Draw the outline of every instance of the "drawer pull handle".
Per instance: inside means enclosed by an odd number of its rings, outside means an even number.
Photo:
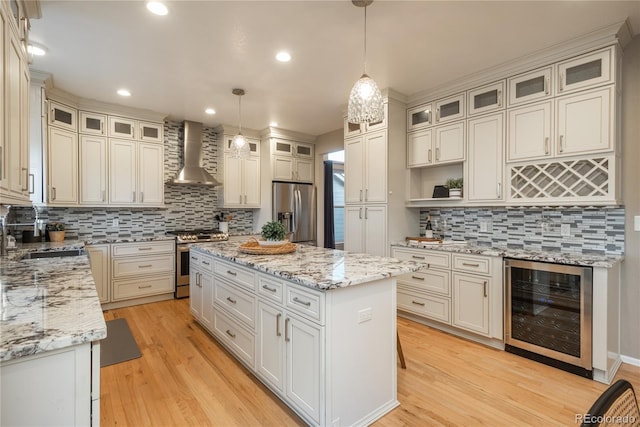
[[[478,267],[481,265],[477,263],[467,263],[463,262],[462,265],[465,266],[474,267]]]
[[[412,255],[412,258],[415,259],[419,259],[424,260],[425,258],[424,256],[420,256]]]
[[[144,265],[139,265],[138,268],[149,268],[153,266],[152,264],[148,264]]]
[[[262,288],[268,291],[275,293],[278,290],[275,288],[271,288],[268,286],[267,285],[263,285]]]
[[[294,297],[293,300],[295,302],[304,305],[310,308],[311,302],[307,301],[303,301],[299,299],[296,297]]]
[[[146,285],[144,286],[138,286],[138,290],[139,289],[151,288],[153,286],[151,285]]]
[[[424,281],[425,279],[426,278],[422,277],[412,275],[412,277],[411,275],[412,279]]]
[[[137,249],[140,251],[146,251],[151,250],[154,248],[150,247],[141,247]]]
[[[229,330],[226,330],[227,336],[228,334],[231,338],[235,339],[236,337],[236,335]]]
[[[280,313],[278,313],[276,317],[276,336],[281,336],[280,325],[280,321],[282,314]]]
[[[210,264],[210,263],[206,261],[202,261],[202,264],[209,266]]]
[[[285,320],[285,341],[288,342],[290,341],[289,332],[288,325],[289,327],[290,318],[287,317]]]
[[[234,276],[237,276],[237,273],[233,271],[227,270],[227,274]]]
[[[238,302],[230,297],[227,297],[226,300],[233,304],[235,304]]]
[[[420,306],[425,306],[425,303],[414,301],[416,300],[412,300],[412,304]]]
[[[487,297],[487,281],[484,281],[483,284],[484,297]]]

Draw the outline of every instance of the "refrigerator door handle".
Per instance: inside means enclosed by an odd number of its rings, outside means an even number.
[[[299,189],[294,189],[294,210],[293,227],[293,231],[295,234],[298,230],[300,214],[302,208],[301,203],[301,195]]]

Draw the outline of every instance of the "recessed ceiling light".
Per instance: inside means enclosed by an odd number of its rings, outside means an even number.
[[[131,92],[129,90],[125,89],[119,89],[117,92],[117,94],[124,97],[127,97],[131,96]]]
[[[162,2],[156,1],[148,1],[146,4],[147,9],[154,14],[163,16],[168,14],[168,9]]]
[[[207,108],[206,110],[205,108],[205,113],[211,115],[217,114],[216,113],[216,111],[212,108]]]
[[[32,42],[27,47],[27,52],[31,54],[37,56],[44,56],[46,53],[46,49],[43,47],[36,44]]]
[[[277,127],[278,125],[278,123],[276,122],[270,122],[269,125],[271,127]]]
[[[288,52],[284,51],[281,51],[276,54],[276,59],[281,62],[288,62],[291,60],[291,56]]]

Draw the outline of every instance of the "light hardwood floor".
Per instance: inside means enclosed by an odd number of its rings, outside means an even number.
[[[142,353],[141,358],[101,368],[101,426],[285,426],[304,425],[303,421],[237,362],[193,320],[189,312],[189,299],[169,301],[106,311],[104,319],[126,318]],[[478,425],[501,426],[564,426],[577,425],[576,414],[584,414],[607,386],[510,354],[457,338],[428,327],[400,318],[398,327],[407,364],[407,370],[398,369],[398,400],[402,404],[373,425],[382,427],[401,426],[461,426]],[[640,393],[640,368],[624,364],[615,378],[627,378]]]

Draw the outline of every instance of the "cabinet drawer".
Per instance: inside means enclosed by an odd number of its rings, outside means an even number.
[[[144,275],[162,273],[173,273],[174,271],[175,261],[173,255],[164,255],[126,258],[113,260],[113,267],[112,271],[114,279],[119,278],[140,275]]]
[[[133,243],[113,244],[113,257],[133,255],[148,255],[160,253],[174,253],[175,249],[175,240],[169,240],[165,241],[159,241],[149,242]]]
[[[439,321],[447,324],[451,324],[450,313],[450,299],[442,297],[433,296],[414,293],[404,287],[403,285],[399,284],[397,294],[397,305],[398,309]]]
[[[315,292],[293,285],[287,285],[286,290],[286,300],[285,304],[287,308],[312,320],[318,321],[322,324],[324,320],[324,293]]]
[[[191,266],[195,267],[208,272],[213,272],[214,262],[213,257],[203,254],[199,252],[190,251],[189,257]]]
[[[415,272],[398,277],[398,283],[414,289],[414,290],[434,292],[448,297],[450,293],[451,273],[448,271],[429,269],[422,269]]]
[[[427,268],[435,267],[449,269],[451,264],[451,258],[449,253],[417,249],[401,248],[393,248],[393,256],[398,259],[415,261],[420,263],[427,264]]]
[[[246,287],[247,289],[255,291],[255,275],[252,271],[246,270],[235,265],[221,261],[215,260],[214,263],[214,269],[215,273],[230,280],[234,283]]]
[[[281,281],[269,278],[260,274],[258,276],[258,294],[280,304],[283,304],[284,285]]]
[[[490,273],[490,266],[491,264],[488,258],[454,254],[453,257],[453,269],[460,271],[477,273],[489,275]]]
[[[252,328],[256,327],[255,326],[256,301],[255,296],[248,294],[237,288],[232,284],[219,279],[215,281],[214,296],[214,302],[220,306],[224,307],[229,312]]]
[[[217,310],[215,310],[213,320],[213,332],[223,343],[227,348],[241,359],[253,370],[255,365],[255,336],[241,327],[239,323]]]
[[[112,301],[123,300],[158,294],[169,293],[174,291],[174,274],[165,274],[158,276],[146,277],[135,279],[113,281],[113,294]]]

